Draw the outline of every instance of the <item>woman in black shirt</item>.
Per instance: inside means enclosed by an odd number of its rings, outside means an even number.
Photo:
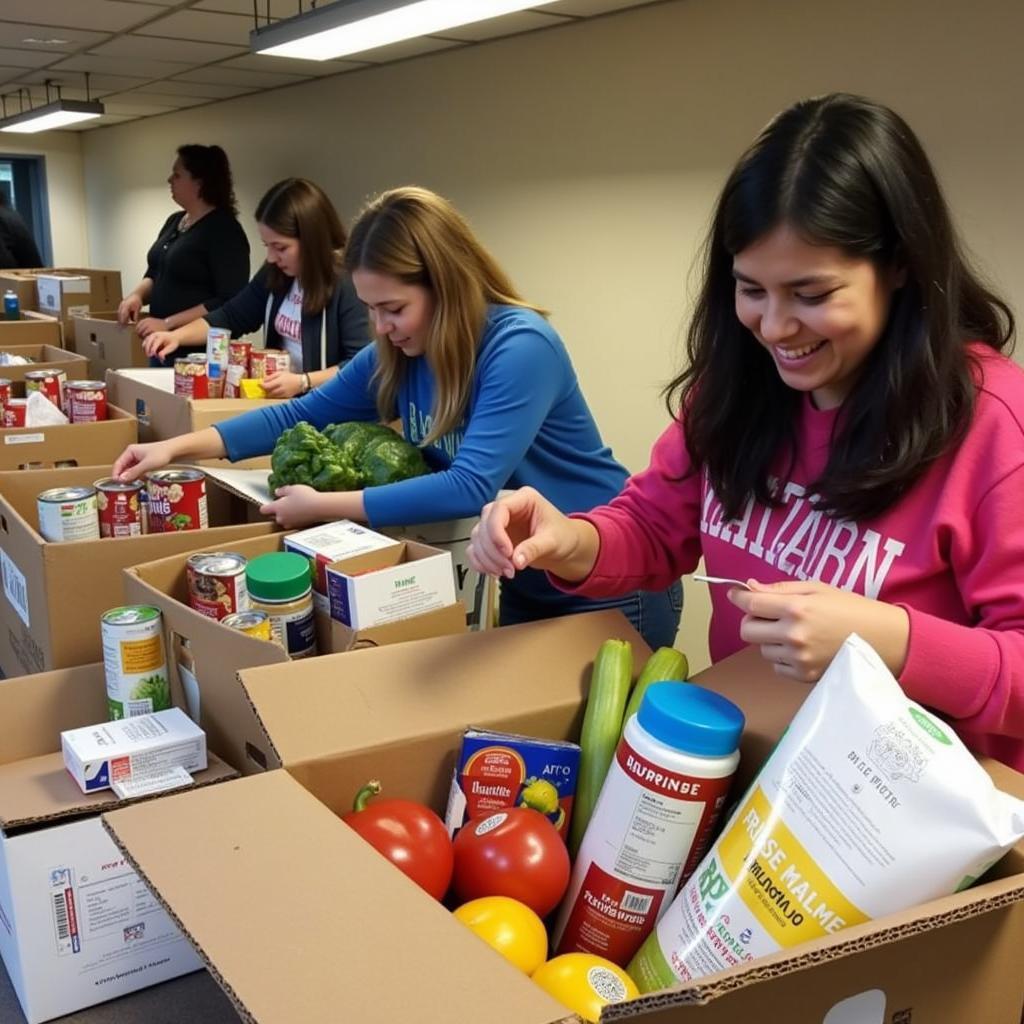
[[[168,181],[172,198],[183,210],[168,217],[148,254],[146,272],[141,282],[120,304],[117,317],[122,324],[138,321],[136,329],[142,338],[155,331],[171,330],[205,316],[239,291],[249,278],[249,243],[238,221],[230,168],[225,152],[218,146],[186,145],[180,147]],[[138,320],[143,304],[149,303],[149,316]]]

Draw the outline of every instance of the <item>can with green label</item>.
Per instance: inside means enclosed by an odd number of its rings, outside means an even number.
[[[162,614],[156,607],[144,605],[113,608],[101,616],[102,644],[110,719],[115,720],[170,709],[169,677],[163,634]]]

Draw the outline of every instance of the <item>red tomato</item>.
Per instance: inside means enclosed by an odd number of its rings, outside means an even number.
[[[343,814],[341,819],[412,880],[437,900],[442,899],[450,884],[453,868],[452,842],[441,819],[426,806],[410,801],[392,798],[367,801],[380,792],[381,784],[374,779],[357,794],[353,811]]]
[[[467,823],[457,834],[453,843],[455,862],[453,880],[454,892],[460,903],[487,896],[506,896],[524,903],[542,917],[551,912],[563,897],[570,879],[570,860],[565,844],[554,825],[541,813],[528,807],[513,807]]]

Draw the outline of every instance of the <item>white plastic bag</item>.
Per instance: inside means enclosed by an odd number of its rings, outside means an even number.
[[[1024,801],[1000,792],[950,727],[907,697],[874,650],[856,635],[850,635],[806,701],[717,840],[628,967],[641,992],[656,991],[966,888],[1024,836]]]
[[[33,391],[28,394],[26,408],[25,427],[53,426],[69,423],[68,417],[42,393],[38,391]]]

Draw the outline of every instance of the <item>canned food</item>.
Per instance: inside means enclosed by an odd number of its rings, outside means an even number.
[[[245,575],[246,559],[241,555],[232,552],[195,553],[187,558],[186,569],[190,607],[208,617],[220,620],[229,615],[247,610],[249,606],[249,600]]]
[[[12,397],[12,380],[5,378],[0,378],[0,408],[6,407]]]
[[[273,642],[270,617],[265,612],[254,610],[248,610],[229,615],[221,620],[223,625],[265,641]]]
[[[229,341],[228,348],[228,365],[244,366],[245,372],[241,375],[244,377],[249,375],[249,370],[253,348],[253,344],[251,340],[241,339]]]
[[[48,541],[54,542],[96,539],[100,538],[96,491],[92,486],[81,486],[50,489],[40,493],[37,498],[37,504],[40,534]]]
[[[4,428],[23,427],[26,425],[26,418],[27,398],[9,398],[3,409],[3,424]]]
[[[226,366],[229,361],[229,351],[230,331],[224,328],[210,327],[207,332],[207,348],[206,352],[208,363]]]
[[[207,359],[205,354],[196,353],[177,358],[174,365],[174,393],[191,399],[204,399],[208,397],[208,374]]]
[[[290,358],[287,352],[273,349],[261,349],[252,351],[251,358],[251,378],[256,379],[262,379],[278,372],[285,372],[290,370]]]
[[[65,397],[65,410],[71,423],[106,421],[108,417],[107,386],[103,381],[76,380],[67,382],[64,389]]]
[[[171,532],[207,528],[208,522],[206,487],[206,475],[200,469],[171,468],[147,474],[148,518],[146,532],[152,533]]]
[[[26,372],[25,379],[26,400],[32,392],[37,391],[41,393],[58,408],[64,410],[64,389],[66,378],[66,372],[61,369],[42,369]]]
[[[144,532],[140,497],[144,487],[142,481],[124,482],[111,478],[96,481],[97,501],[100,536],[106,538],[138,536]]]
[[[101,616],[102,647],[110,718],[114,720],[165,710],[171,707],[161,612],[153,606],[140,605],[113,608]]]

